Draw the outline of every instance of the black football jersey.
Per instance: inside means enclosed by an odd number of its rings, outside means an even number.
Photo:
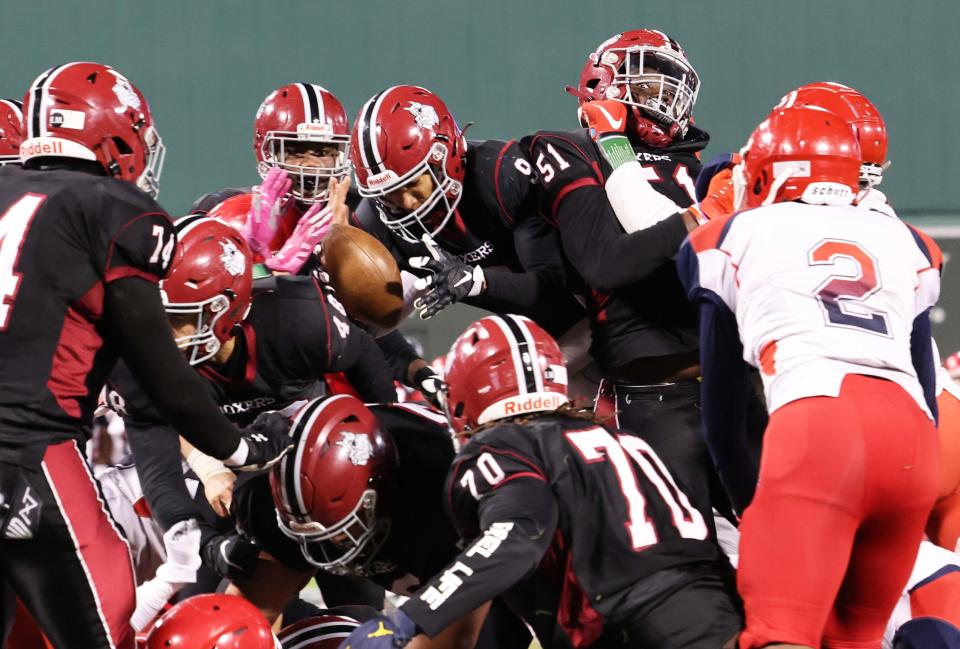
[[[466,549],[403,608],[427,633],[434,633],[483,602],[507,590],[505,598],[545,640],[558,622],[573,637],[600,637],[603,623],[622,619],[676,585],[718,565],[721,555],[701,514],[693,508],[659,458],[641,438],[579,419],[550,415],[522,425],[507,422],[476,434],[456,457],[446,482],[446,503]]]
[[[641,280],[610,292],[602,292],[588,286],[584,290],[591,322],[593,339],[591,353],[601,366],[608,369],[618,367],[636,359],[690,352],[698,347],[695,311],[685,297],[672,259],[663,263]],[[539,175],[538,190],[538,208],[541,216],[556,227],[562,227],[559,216],[560,209],[573,209],[569,197],[576,195],[576,190],[588,186],[603,187],[612,169],[586,129],[564,132],[541,131],[522,140]],[[685,138],[665,148],[657,148],[632,140],[637,159],[652,186],[679,206],[688,208],[695,200],[695,180],[701,167],[698,154],[708,143],[708,134],[691,125]],[[611,208],[603,217],[611,219],[617,232],[624,233]],[[575,253],[565,244],[565,251],[575,263]],[[643,257],[644,250],[636,250],[637,257]],[[582,245],[599,245],[586,240]],[[597,218],[593,214],[582,218]]]
[[[157,203],[129,182],[70,169],[33,170],[10,165],[0,168],[0,359],[0,440],[15,442],[80,438],[87,436],[97,397],[118,355],[104,324],[104,296],[106,284],[118,278],[139,277],[155,283],[165,276],[177,241],[170,218]]]
[[[373,388],[382,398],[394,393],[386,364],[370,336],[352,324],[335,298],[325,294],[321,286],[312,278],[293,276],[279,276],[272,279],[274,288],[255,292],[250,312],[236,340],[237,349],[222,367],[208,362],[197,368],[224,415],[239,425],[246,425],[262,412],[282,409],[297,401],[325,395],[323,374],[345,370],[348,359],[358,358],[357,347],[365,348],[369,352],[369,361],[382,364],[368,368],[367,374],[379,378]],[[111,402],[120,406],[125,417],[148,422],[162,421],[125,366],[120,365],[111,377],[111,388],[120,396],[111,395]]]

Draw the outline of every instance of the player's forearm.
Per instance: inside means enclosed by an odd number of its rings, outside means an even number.
[[[503,269],[484,270],[487,291],[478,296],[463,300],[467,304],[496,313],[513,313],[527,316],[544,325],[552,335],[559,336],[585,315],[583,308],[566,285],[563,277],[553,270],[542,270],[526,272],[513,272]]]
[[[536,569],[552,538],[552,530],[547,534],[529,521],[502,521],[490,524],[482,536],[457,557],[445,570],[429,582],[401,608],[427,636],[433,637],[474,610],[498,596]]]
[[[376,343],[383,355],[390,369],[390,373],[394,380],[400,381],[408,385],[413,385],[413,375],[419,367],[411,368],[415,361],[422,360],[414,348],[399,331],[394,330],[376,339]]]
[[[105,298],[105,314],[119,344],[121,354],[129,369],[164,420],[202,451],[219,459],[228,458],[238,447],[240,441],[239,432],[220,412],[197,373],[191,369],[174,342],[156,285],[135,276],[111,281],[107,286]]]
[[[388,403],[397,400],[393,382],[393,375],[382,352],[369,334],[357,328],[352,328],[340,357],[328,371],[343,371],[350,383],[368,403]]]

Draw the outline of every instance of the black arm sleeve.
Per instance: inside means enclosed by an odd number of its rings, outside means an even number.
[[[543,326],[555,337],[560,336],[585,315],[583,308],[574,296],[568,278],[568,270],[565,265],[560,237],[554,228],[538,217],[532,216],[520,220],[513,234],[515,251],[525,272],[512,272],[506,269],[495,269],[483,270],[487,287],[484,294],[463,300],[468,304],[497,313],[515,313],[528,316]]]
[[[203,452],[220,459],[228,458],[238,447],[240,439],[238,430],[221,414],[198,375],[190,368],[174,342],[156,284],[137,277],[127,277],[107,283],[105,295],[105,321],[118,343],[121,355],[132,373],[165,421]]]
[[[507,481],[481,500],[479,507],[479,519],[482,535],[461,553],[447,569],[429,581],[418,594],[403,605],[402,609],[427,636],[433,637],[454,622],[502,593],[534,571],[551,543],[558,519],[558,506],[549,484],[533,477]]]
[[[384,356],[371,336],[357,327],[353,327],[349,342],[343,346],[342,352],[335,359],[330,369],[335,372],[340,371],[344,372],[349,382],[368,403],[389,403],[396,400],[396,392],[392,383],[390,369]]]
[[[421,357],[408,340],[397,329],[375,339],[376,343],[383,355],[388,365],[392,378],[396,381],[407,384],[407,375],[410,364]]]
[[[602,187],[592,185],[575,189],[563,198],[557,209],[557,217],[564,250],[570,262],[591,288],[607,293],[636,282],[646,277],[676,253],[687,234],[686,227],[679,212],[647,228],[628,234],[624,233]]]

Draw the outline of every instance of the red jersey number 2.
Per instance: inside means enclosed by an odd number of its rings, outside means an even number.
[[[16,272],[16,268],[25,238],[35,215],[46,197],[45,195],[27,193],[13,204],[0,217],[0,331],[6,330],[12,313],[14,302],[20,286],[21,274]]]

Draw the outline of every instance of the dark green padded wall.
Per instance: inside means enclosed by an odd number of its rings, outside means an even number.
[[[586,54],[605,38],[622,29],[651,25],[669,33],[683,45],[704,82],[695,113],[699,124],[714,135],[708,155],[740,146],[751,129],[784,92],[804,82],[833,79],[857,87],[872,98],[886,118],[891,132],[891,169],[884,187],[902,214],[957,212],[955,177],[960,149],[956,126],[960,95],[959,3],[954,0],[725,0],[621,1],[605,0],[352,0],[151,0],[23,0],[0,3],[4,58],[0,73],[0,96],[21,96],[33,77],[47,67],[67,60],[90,59],[112,64],[131,78],[147,95],[168,148],[160,201],[173,213],[182,212],[197,195],[223,186],[249,184],[255,180],[251,141],[252,117],[261,99],[274,87],[290,81],[313,81],[339,95],[352,117],[367,97],[388,84],[423,84],[443,96],[460,122],[475,121],[471,137],[509,137],[537,129],[574,127],[576,101],[562,91],[565,84],[575,83]],[[450,339],[433,329],[430,347]]]

